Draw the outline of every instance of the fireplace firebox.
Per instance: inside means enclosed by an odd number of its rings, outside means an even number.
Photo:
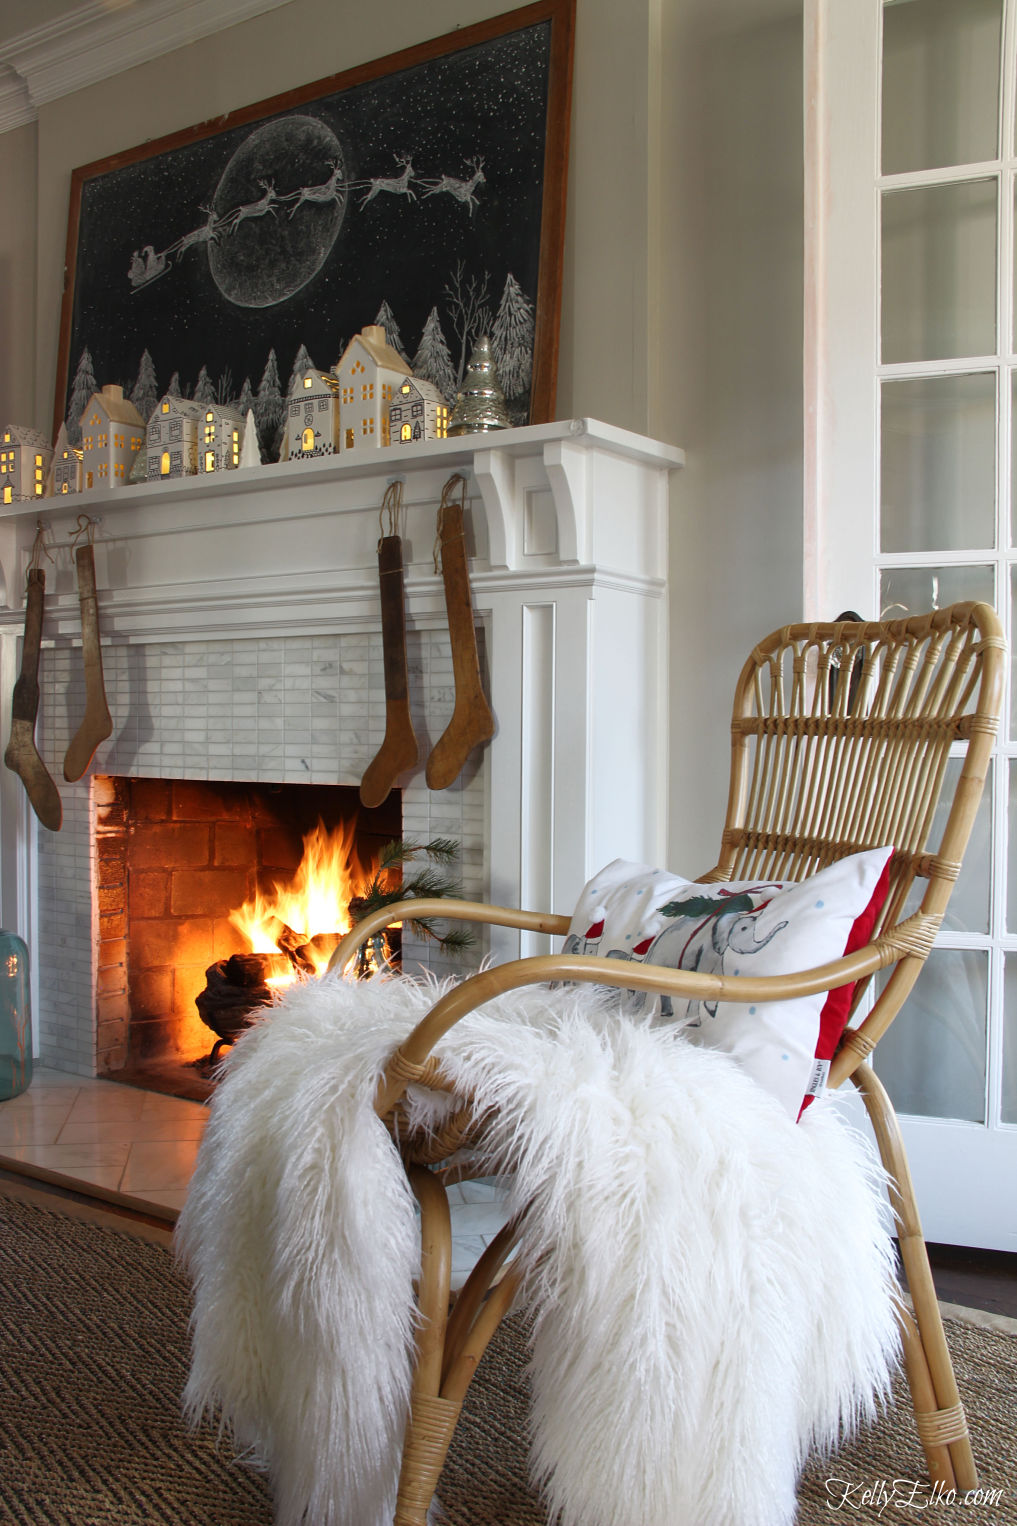
[[[376,862],[381,846],[401,836],[400,792],[394,791],[380,808],[364,809],[353,787],[100,776],[94,786],[99,941],[97,1019],[104,1075],[190,1095],[205,1095],[209,1056],[218,1034],[200,1016],[195,1000],[205,991],[209,967],[227,958],[272,949],[271,936],[287,937],[295,946],[320,934],[323,948],[339,927],[292,925],[312,919],[335,921]],[[337,882],[327,890],[319,882],[315,894],[330,897],[318,910],[298,909],[293,896],[308,874],[308,851],[326,861]],[[259,914],[278,923],[260,941],[255,925]]]

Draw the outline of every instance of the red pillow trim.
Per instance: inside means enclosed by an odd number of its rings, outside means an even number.
[[[821,1012],[815,1055],[817,1061],[825,1062],[822,1068],[816,1067],[817,1091],[808,1093],[805,1097],[798,1115],[799,1119],[825,1085],[826,1075],[847,1024],[850,1007],[857,982],[850,982],[829,992]],[[866,907],[854,921],[845,945],[844,954],[848,955],[865,946],[870,940],[873,928],[888,895],[891,856],[887,860]]]

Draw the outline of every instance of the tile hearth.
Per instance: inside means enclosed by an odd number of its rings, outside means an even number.
[[[0,1169],[36,1171],[62,1186],[87,1194],[91,1187],[175,1212],[183,1206],[208,1112],[203,1104],[159,1093],[144,1091],[113,1081],[83,1077],[37,1066],[30,1087],[17,1097],[0,1103]],[[503,1222],[495,1183],[475,1180],[448,1189],[453,1221],[453,1284],[459,1284]]]

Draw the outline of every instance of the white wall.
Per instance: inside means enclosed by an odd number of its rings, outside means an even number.
[[[728,700],[743,656],[764,631],[801,614],[802,85],[800,0],[578,0],[574,92],[557,417],[591,415],[686,447],[689,462],[673,490],[672,613],[672,862],[694,873],[713,860],[725,794]],[[507,0],[435,0],[425,9],[402,0],[358,8],[332,0],[293,0],[286,7],[41,107],[37,125],[4,135],[0,188],[13,194],[19,215],[0,219],[0,279],[10,270],[16,299],[0,298],[0,322],[11,324],[12,339],[0,355],[0,414],[47,430],[51,427],[70,174],[78,165],[505,10]]]
[[[0,282],[0,422],[35,423],[35,332],[37,181],[37,124],[31,123],[0,136]],[[48,434],[50,414],[43,412],[41,426]]]
[[[781,0],[690,0],[666,8],[662,53],[667,86],[662,97],[661,138],[675,147],[665,158],[661,195],[664,265],[659,316],[662,379],[649,420],[649,431],[684,445],[688,462],[673,488],[671,680],[672,701],[671,828],[673,866],[680,872],[699,873],[715,861],[727,792],[726,765],[731,694],[742,662],[758,638],[802,613],[802,40],[800,6]]]

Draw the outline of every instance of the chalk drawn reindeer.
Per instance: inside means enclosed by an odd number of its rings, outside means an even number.
[[[328,180],[316,186],[304,186],[298,191],[285,198],[279,198],[287,201],[295,199],[295,203],[289,213],[290,220],[304,203],[321,204],[338,203],[343,193],[347,188],[345,181],[341,177],[341,163],[332,160],[332,173]]]
[[[483,172],[484,157],[476,157],[467,161],[467,165],[472,168],[472,175],[465,179],[458,178],[443,174],[439,179],[420,182],[426,186],[424,193],[425,198],[442,193],[448,193],[457,200],[469,206],[471,216],[478,199],[474,195],[477,186],[487,182]]]
[[[274,182],[259,179],[258,183],[263,189],[263,195],[256,201],[242,205],[234,209],[222,219],[221,225],[226,232],[232,234],[242,221],[260,217],[270,213],[275,217],[276,205],[285,198],[279,198],[274,186]]]
[[[401,174],[394,177],[380,177],[370,180],[369,187],[360,204],[362,208],[382,192],[405,195],[411,200],[416,200],[416,195],[410,186],[413,170],[411,157],[402,155],[395,155],[396,163],[402,166]]]

